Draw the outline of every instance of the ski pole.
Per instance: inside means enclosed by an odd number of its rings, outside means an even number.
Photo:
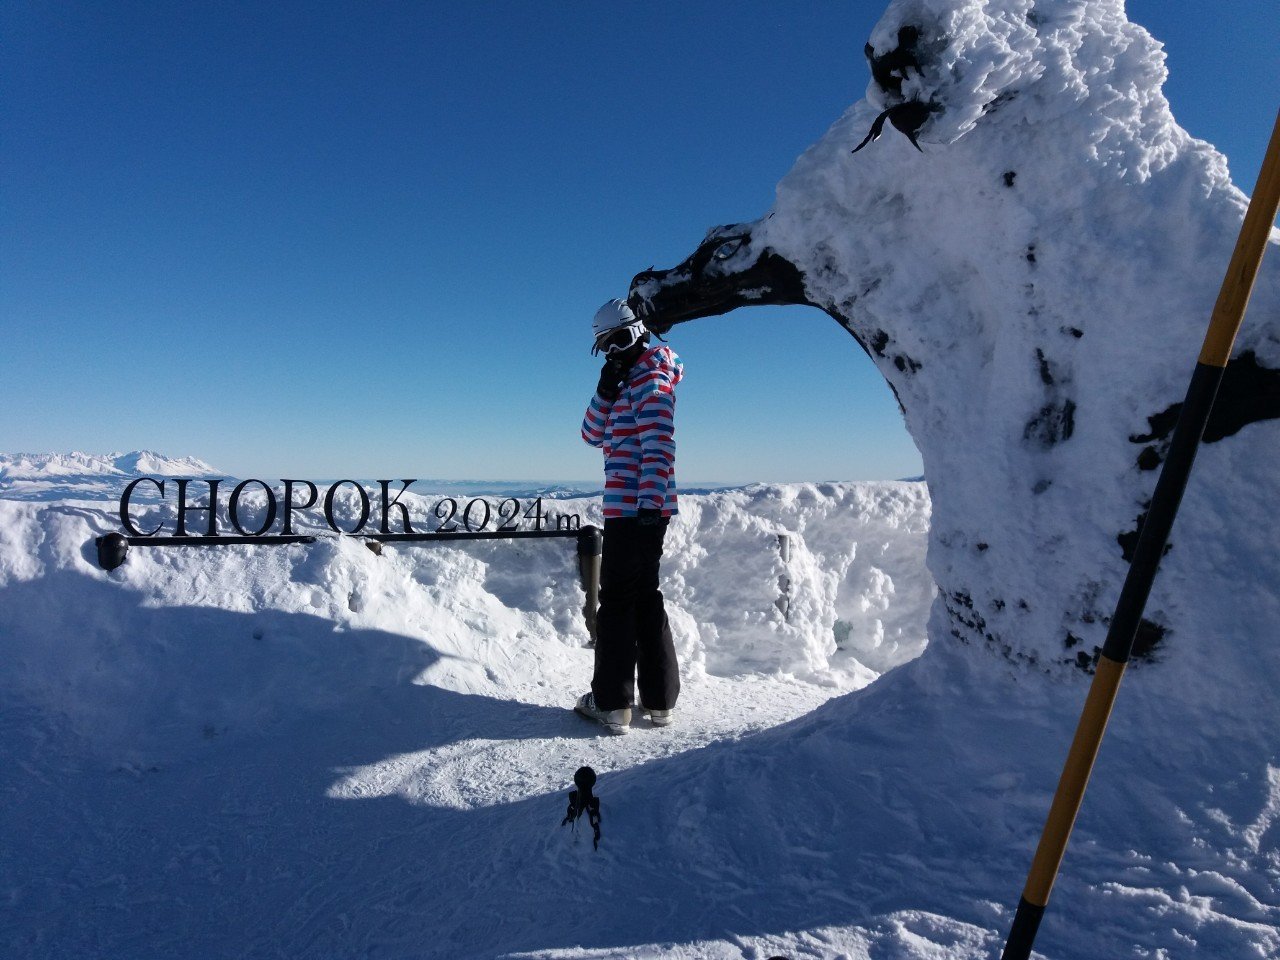
[[[1001,960],[1027,960],[1069,840],[1145,606],[1250,295],[1280,202],[1280,116],[1278,112],[1255,191],[1250,201],[1187,393],[1116,608],[1013,922]]]

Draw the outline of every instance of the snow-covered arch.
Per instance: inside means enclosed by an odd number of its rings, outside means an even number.
[[[890,5],[865,48],[873,75],[865,98],[850,108],[779,183],[774,209],[757,221],[714,228],[683,264],[636,275],[629,299],[659,329],[752,304],[810,304],[835,317],[870,355],[900,400],[908,429],[921,450],[934,507],[928,565],[939,587],[929,637],[982,645],[1028,667],[1091,670],[1246,206],[1219,152],[1177,126],[1161,89],[1166,73],[1162,48],[1143,28],[1127,21],[1121,0],[898,0]],[[1265,261],[1187,497],[1136,645],[1140,656],[1165,661],[1206,635],[1261,639],[1274,633],[1280,552],[1269,548],[1280,437],[1280,250]],[[851,151],[887,120],[908,136],[890,131],[855,154]]]

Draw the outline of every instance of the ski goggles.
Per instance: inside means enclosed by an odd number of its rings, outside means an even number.
[[[645,332],[643,323],[638,320],[625,326],[616,328],[601,335],[596,339],[592,352],[593,357],[603,351],[606,356],[610,356],[614,354],[628,349],[638,342]]]

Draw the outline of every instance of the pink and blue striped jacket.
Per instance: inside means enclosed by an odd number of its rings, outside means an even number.
[[[636,516],[638,508],[661,509],[664,517],[678,513],[674,465],[675,454],[674,431],[675,386],[683,377],[683,363],[669,347],[659,345],[645,352],[632,368],[618,399],[611,404],[596,394],[587,409],[582,428],[583,439],[590,445],[603,448],[605,463],[604,517],[609,518]]]

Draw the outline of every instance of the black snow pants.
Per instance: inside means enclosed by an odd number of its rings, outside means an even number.
[[[659,586],[659,568],[668,520],[644,527],[633,517],[605,519],[594,673],[591,686],[597,707],[607,711],[629,706],[633,701],[637,678],[641,704],[648,709],[672,709],[679,694],[680,682],[673,640]]]

